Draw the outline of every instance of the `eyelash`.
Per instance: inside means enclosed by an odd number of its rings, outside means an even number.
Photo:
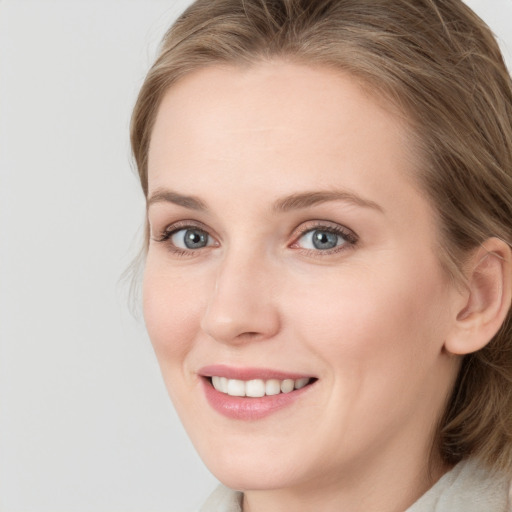
[[[301,225],[300,230],[296,230],[293,235],[294,242],[289,246],[295,248],[310,256],[319,257],[331,255],[346,251],[356,246],[359,240],[357,235],[351,230],[343,226],[336,224],[331,224],[320,221],[311,221]],[[318,249],[306,249],[298,246],[298,241],[307,234],[315,231],[333,234],[343,239],[343,243],[330,249],[326,249],[322,250]]]
[[[301,226],[300,230],[295,230],[292,236],[294,241],[289,246],[310,256],[320,257],[334,254],[351,249],[356,246],[359,240],[358,236],[351,230],[341,225],[330,225],[320,221],[310,221]],[[158,243],[164,243],[173,254],[179,257],[192,257],[197,255],[203,249],[208,248],[208,246],[195,249],[184,249],[177,247],[170,242],[173,235],[182,230],[195,230],[200,231],[212,238],[207,229],[201,225],[187,222],[173,224],[167,228],[157,237],[151,239]],[[344,241],[341,245],[328,249],[323,250],[317,249],[305,249],[298,246],[298,241],[307,234],[314,231],[318,231],[326,233],[330,233],[341,237]]]
[[[199,251],[199,249],[184,249],[177,247],[170,241],[173,235],[182,230],[195,230],[203,232],[208,236],[211,237],[206,228],[199,224],[194,224],[186,221],[182,223],[176,223],[165,228],[159,236],[152,239],[156,242],[166,244],[173,255],[180,257],[194,257]]]

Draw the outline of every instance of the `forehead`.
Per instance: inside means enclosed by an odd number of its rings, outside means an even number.
[[[309,188],[314,184],[322,188],[342,186],[352,190],[362,187],[369,194],[387,192],[390,197],[397,194],[391,185],[397,180],[409,180],[417,166],[409,129],[404,120],[379,102],[351,76],[332,69],[275,61],[259,63],[249,67],[214,66],[196,71],[186,76],[166,93],[159,108],[152,135],[148,161],[149,191],[168,186],[174,189],[182,187],[195,193],[213,193],[211,186],[217,179],[229,184],[244,182],[252,190],[269,185],[269,175],[272,175],[272,193],[286,193],[292,184]]]

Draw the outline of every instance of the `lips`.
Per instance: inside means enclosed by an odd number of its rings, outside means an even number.
[[[203,388],[208,402],[216,411],[231,419],[252,420],[262,419],[270,414],[293,404],[298,398],[306,393],[317,380],[315,377],[267,369],[255,368],[234,368],[223,365],[216,365],[202,368],[199,373],[202,378]]]

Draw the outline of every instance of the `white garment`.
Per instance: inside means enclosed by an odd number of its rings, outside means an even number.
[[[483,467],[475,460],[470,459],[460,463],[454,468],[443,476],[439,481],[405,512],[512,512],[512,489],[509,479],[502,475],[493,474]],[[242,512],[243,493],[234,491],[223,486],[219,486],[208,499],[199,512]]]

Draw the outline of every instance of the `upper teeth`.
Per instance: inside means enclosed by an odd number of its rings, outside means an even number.
[[[266,395],[276,395],[280,393],[288,393],[296,389],[301,389],[309,383],[310,378],[290,379],[286,379],[282,380],[272,379],[267,380],[257,379],[245,381],[234,379],[230,379],[223,377],[214,376],[211,378],[213,386],[216,390],[231,396],[246,397],[262,397]]]

